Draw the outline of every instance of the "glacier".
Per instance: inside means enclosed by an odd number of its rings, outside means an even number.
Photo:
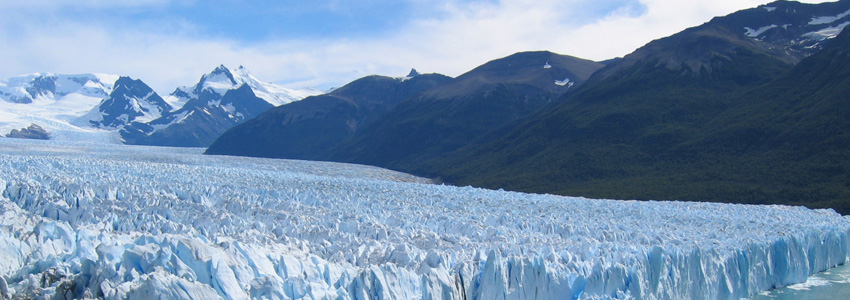
[[[0,297],[68,299],[89,298],[120,299],[702,299],[742,299],[768,289],[805,282],[811,274],[845,263],[850,255],[850,220],[830,210],[813,210],[801,207],[678,202],[603,200],[531,194],[441,185],[423,178],[374,167],[335,163],[201,155],[203,149],[110,145],[0,138]]]

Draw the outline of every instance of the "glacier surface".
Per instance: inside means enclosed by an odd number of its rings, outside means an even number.
[[[846,262],[849,251],[850,220],[831,211],[784,206],[755,206],[705,203],[597,200],[439,185],[422,178],[373,167],[331,163],[200,155],[201,149],[70,143],[0,138],[0,297],[142,299],[741,299],[771,288],[806,282],[808,275]]]

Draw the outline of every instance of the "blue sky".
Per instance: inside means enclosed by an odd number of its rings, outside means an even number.
[[[0,58],[0,78],[38,72],[67,73],[111,73],[142,79],[160,93],[168,94],[177,86],[194,84],[201,75],[222,64],[232,67],[243,65],[260,79],[295,88],[338,86],[363,76],[374,74],[401,76],[414,66],[421,72],[433,72],[456,76],[487,61],[522,51],[545,50],[596,60],[602,60],[627,54],[650,41],[708,21],[713,17],[770,2],[762,0],[419,0],[321,0],[317,1],[223,0],[149,0],[127,1],[95,0],[32,0],[28,1],[3,1],[0,5]]]

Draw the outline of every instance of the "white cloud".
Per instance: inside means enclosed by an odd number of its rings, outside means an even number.
[[[113,27],[86,20],[26,20],[27,16],[0,19],[0,58],[0,77],[36,72],[73,73],[98,72],[126,75],[141,79],[161,93],[170,93],[176,86],[194,84],[202,74],[221,64],[235,67],[242,64],[262,80],[278,82],[294,87],[339,85],[369,74],[402,76],[413,66],[422,72],[435,72],[456,76],[487,61],[521,51],[546,50],[591,59],[600,60],[624,55],[650,41],[708,21],[713,17],[769,2],[761,0],[644,0],[600,1],[609,4],[623,4],[620,9],[602,10],[604,15],[593,18],[581,15],[583,11],[592,11],[594,0],[508,0],[470,3],[448,0],[439,4],[430,1],[412,0],[419,5],[437,6],[438,15],[411,21],[393,34],[363,39],[339,39],[285,40],[246,44],[220,38],[211,39],[195,35],[193,25],[177,20],[166,23],[123,24]],[[139,4],[160,5],[167,0],[149,0]],[[89,0],[92,7],[114,1]]]

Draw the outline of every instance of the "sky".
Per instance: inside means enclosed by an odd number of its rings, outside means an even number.
[[[524,51],[544,50],[598,61],[623,56],[651,41],[709,21],[713,17],[772,2],[761,0],[363,0],[124,0],[3,0],[0,7],[0,78],[42,72],[63,74],[102,73],[122,75],[143,80],[160,94],[168,94],[177,87],[196,84],[200,77],[222,64],[231,68],[243,66],[261,80],[295,88],[307,87],[325,89],[339,86],[366,75],[404,76],[413,67],[421,73],[438,73],[457,76],[488,61]],[[802,2],[817,3],[826,1],[811,0]]]

